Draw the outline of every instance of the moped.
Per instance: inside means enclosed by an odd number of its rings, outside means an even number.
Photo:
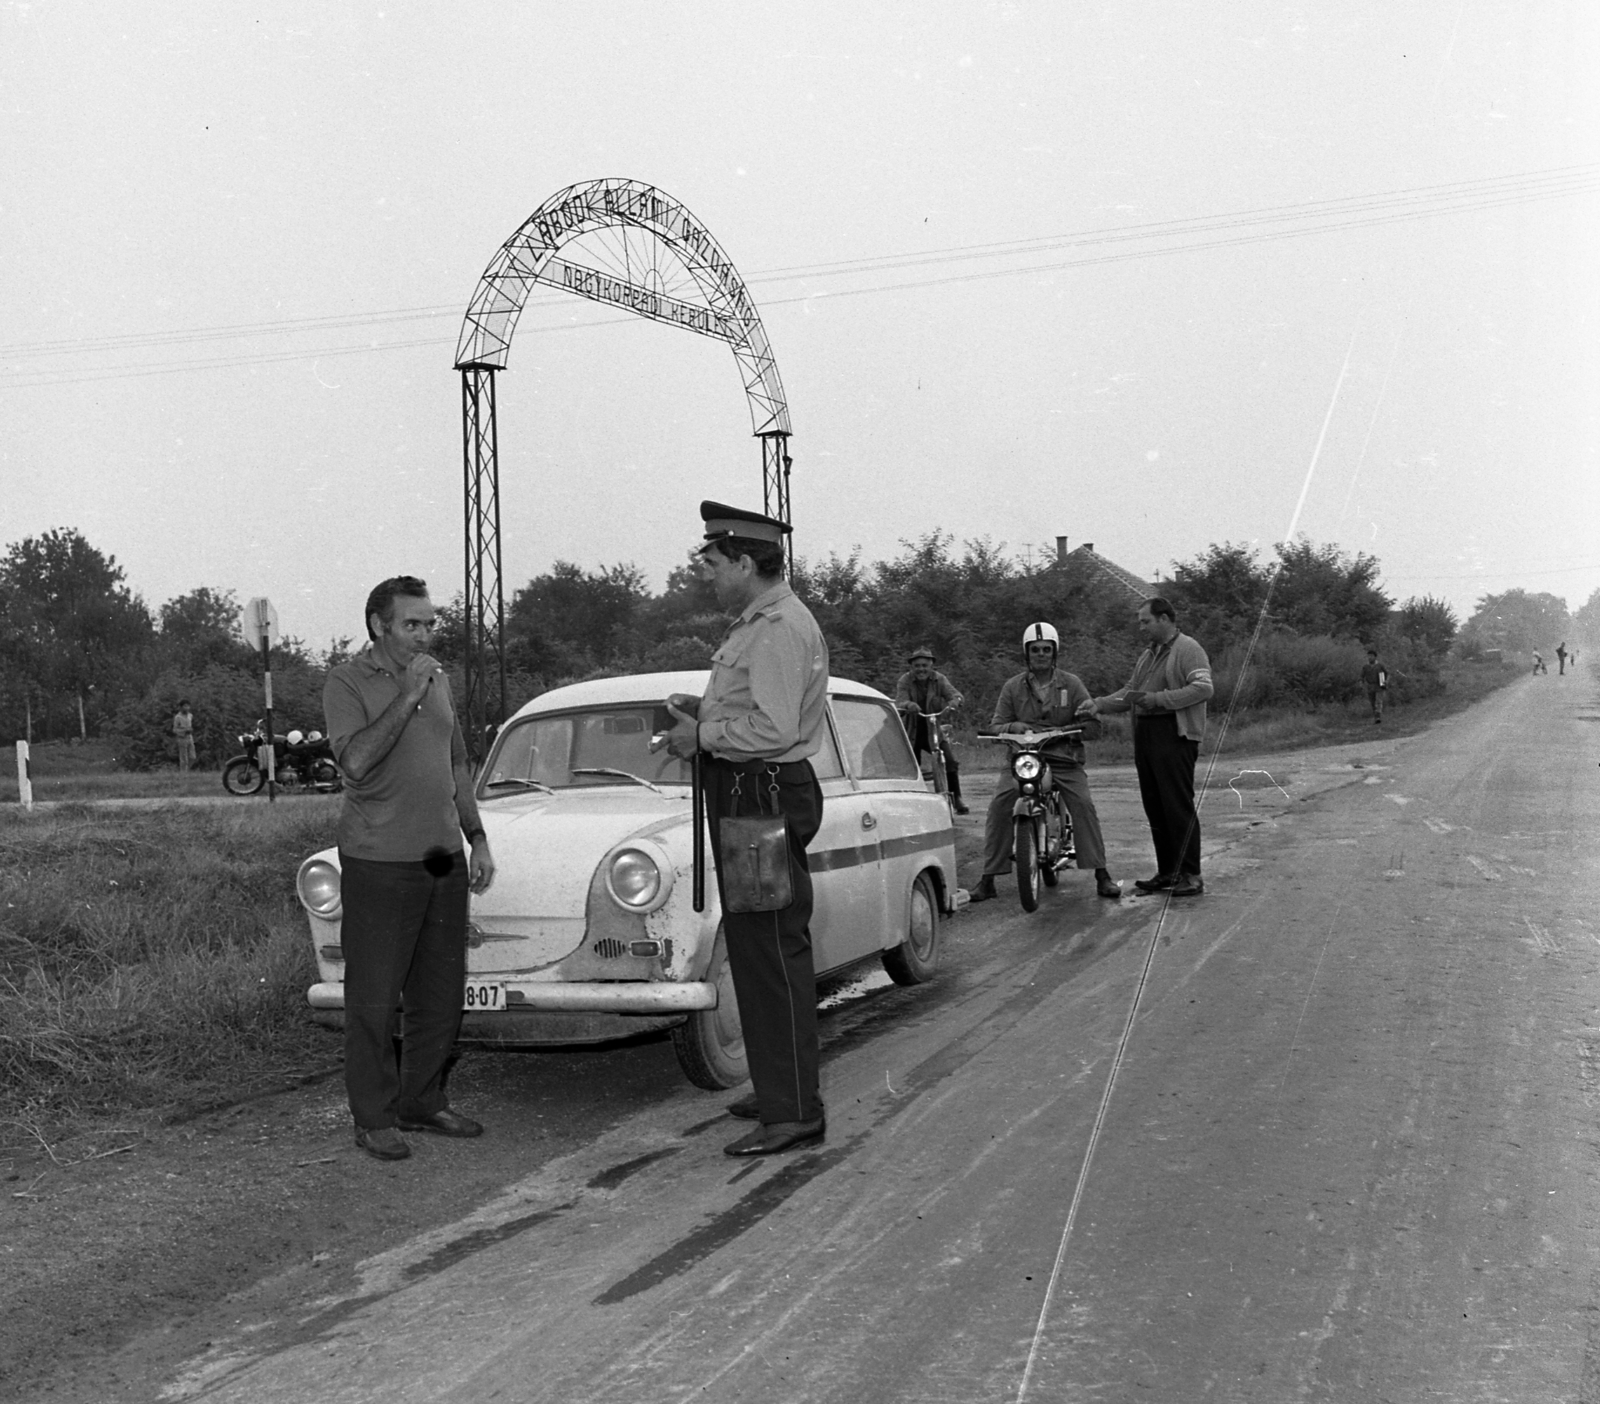
[[[1013,857],[1022,907],[1030,913],[1038,908],[1043,886],[1056,887],[1060,871],[1076,857],[1072,824],[1063,793],[1054,786],[1051,767],[1041,752],[1057,739],[1081,736],[1081,726],[1020,733],[978,733],[978,739],[1006,744],[1011,750],[1010,768],[1019,792],[1013,806]]]

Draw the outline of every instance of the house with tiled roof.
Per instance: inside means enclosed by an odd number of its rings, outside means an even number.
[[[1069,552],[1067,536],[1057,536],[1057,564],[1065,565],[1072,563],[1087,569],[1092,575],[1124,590],[1134,599],[1142,601],[1158,593],[1154,586],[1096,552],[1093,543],[1085,543]]]

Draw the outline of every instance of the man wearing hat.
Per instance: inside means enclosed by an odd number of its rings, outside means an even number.
[[[706,531],[698,562],[723,608],[737,616],[713,657],[711,676],[701,699],[677,694],[667,700],[677,723],[664,739],[672,754],[686,759],[702,753],[708,821],[724,905],[723,925],[754,1093],[729,1105],[732,1115],[760,1121],[757,1128],[724,1147],[729,1156],[764,1156],[822,1140],[826,1124],[820,1094],[815,982],[809,925],[813,899],[806,849],[820,827],[823,797],[809,759],[821,746],[829,668],[828,649],[816,621],[784,579],[786,522],[708,500],[700,505]],[[773,802],[786,819],[792,903],[779,911],[728,913],[718,839],[723,818],[773,812]]]
[[[899,677],[894,698],[895,704],[905,719],[914,754],[932,753],[929,725],[924,714],[936,714],[961,704],[963,697],[944,674],[935,670],[936,657],[928,646],[920,646],[907,657],[910,670]],[[953,748],[946,742],[944,749],[948,787],[954,812],[963,816],[970,812],[961,795],[958,761]]]

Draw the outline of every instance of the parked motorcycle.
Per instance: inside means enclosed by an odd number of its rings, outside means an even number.
[[[286,734],[273,736],[275,782],[284,790],[331,793],[342,790],[342,773],[333,756],[329,742],[316,730],[308,734],[293,730]],[[230,793],[243,796],[259,793],[267,782],[261,754],[266,739],[264,723],[259,721],[254,731],[240,735],[238,739],[243,752],[227,761],[222,772],[222,785]]]
[[[1060,871],[1076,857],[1073,829],[1064,794],[1055,787],[1051,768],[1041,752],[1056,739],[1081,735],[1082,728],[1072,727],[1021,733],[979,733],[977,739],[1005,743],[1011,750],[1010,768],[1019,790],[1013,809],[1013,859],[1023,908],[1030,913],[1038,908],[1043,886],[1056,887]]]

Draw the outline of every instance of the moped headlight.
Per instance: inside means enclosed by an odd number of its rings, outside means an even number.
[[[328,921],[339,915],[342,903],[340,870],[325,859],[308,859],[301,867],[297,876],[297,894],[303,905],[313,915]]]
[[[662,883],[660,868],[651,856],[637,849],[623,849],[612,857],[606,878],[608,891],[619,904],[630,909],[639,910],[649,907],[660,891]]]
[[[1015,757],[1012,766],[1014,775],[1021,780],[1034,780],[1040,775],[1042,768],[1042,762],[1037,755],[1025,753]]]

